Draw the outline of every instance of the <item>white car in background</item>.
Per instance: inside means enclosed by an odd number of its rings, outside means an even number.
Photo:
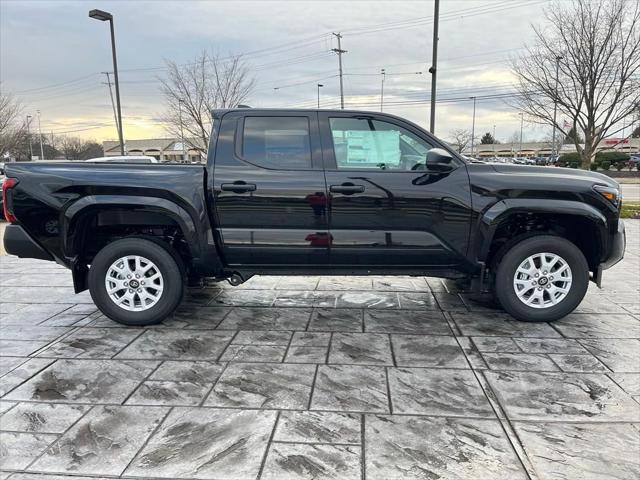
[[[90,163],[137,163],[144,164],[155,163],[159,163],[159,161],[153,157],[149,156],[135,156],[122,156],[100,157],[85,160],[85,162]]]

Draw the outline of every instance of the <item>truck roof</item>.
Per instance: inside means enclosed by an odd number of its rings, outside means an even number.
[[[220,118],[224,115],[230,112],[242,111],[246,111],[266,113],[298,112],[302,113],[317,112],[340,113],[344,113],[358,115],[373,115],[397,118],[407,122],[407,120],[398,116],[384,112],[362,110],[340,109],[329,109],[307,108],[254,108],[247,106],[241,106],[233,108],[213,109],[212,114],[213,118]]]

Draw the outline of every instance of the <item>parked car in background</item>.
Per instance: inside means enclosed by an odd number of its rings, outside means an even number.
[[[90,163],[139,163],[143,164],[154,163],[159,163],[158,160],[153,157],[149,156],[135,156],[122,156],[100,157],[85,160],[85,162]]]
[[[121,163],[9,164],[3,190],[9,221],[3,241],[8,254],[56,261],[70,268],[76,293],[88,288],[95,303],[106,316],[126,325],[144,325],[160,322],[174,311],[182,299],[185,284],[210,277],[237,285],[256,275],[416,275],[468,280],[476,292],[493,292],[506,312],[523,321],[551,321],[571,313],[583,299],[590,280],[601,285],[603,271],[622,259],[625,242],[624,224],[619,218],[621,203],[619,184],[607,176],[589,171],[469,162],[427,131],[404,119],[383,113],[341,110],[268,110],[243,108],[214,111],[207,165],[171,164],[159,168]]]

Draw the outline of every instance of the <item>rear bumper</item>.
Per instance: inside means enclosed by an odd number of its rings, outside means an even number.
[[[32,239],[26,231],[19,225],[12,224],[5,227],[4,240],[4,247],[7,253],[13,255],[23,258],[30,258],[54,261],[54,258]]]

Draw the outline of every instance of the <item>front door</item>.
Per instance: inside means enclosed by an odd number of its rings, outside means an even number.
[[[316,113],[279,114],[261,111],[231,113],[223,116],[215,154],[213,184],[216,232],[223,247],[224,262],[231,266],[263,266],[267,267],[326,266],[328,261],[328,220],[326,186],[323,173]]]
[[[469,180],[465,165],[455,158],[449,172],[428,171],[425,162],[427,153],[431,148],[442,147],[437,140],[414,126],[394,117],[379,115],[357,115],[345,113],[321,113],[320,122],[325,158],[325,173],[330,199],[330,264],[336,267],[352,265],[407,269],[414,267],[448,267],[460,264],[467,248],[471,210]]]

